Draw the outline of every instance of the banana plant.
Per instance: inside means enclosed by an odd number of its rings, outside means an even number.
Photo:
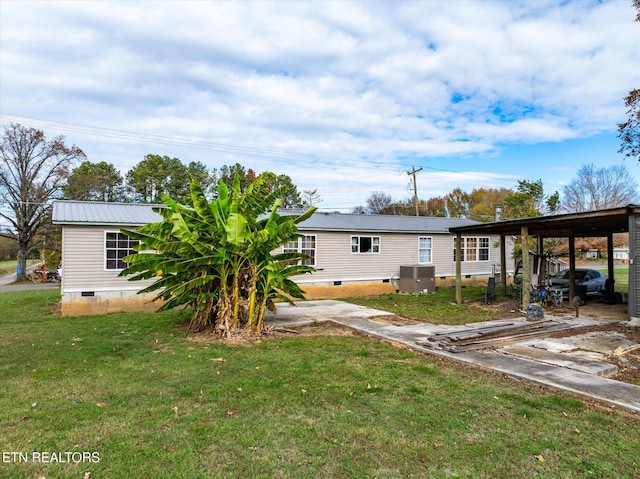
[[[162,216],[161,221],[143,226],[134,231],[123,230],[124,234],[140,241],[136,254],[125,257],[128,267],[120,273],[133,281],[156,279],[139,293],[156,293],[155,300],[162,301],[161,310],[187,306],[191,311],[189,330],[210,329],[221,335],[230,336],[244,328],[258,335],[263,329],[266,309],[275,310],[275,300],[302,299],[304,293],[290,277],[313,272],[313,267],[300,264],[306,256],[299,253],[273,254],[274,250],[298,237],[297,224],[312,215],[315,209],[311,208],[301,215],[284,217],[277,212],[280,205],[277,191],[266,194],[261,176],[242,193],[237,176],[230,189],[221,181],[218,185],[218,197],[209,203],[198,183],[192,180],[190,184],[190,206],[180,204],[167,196],[163,197],[164,206],[154,210]]]

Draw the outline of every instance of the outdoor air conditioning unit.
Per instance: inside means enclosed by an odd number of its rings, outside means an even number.
[[[431,293],[435,292],[435,266],[412,265],[410,266],[400,266],[399,292],[404,293],[416,294],[419,293]]]

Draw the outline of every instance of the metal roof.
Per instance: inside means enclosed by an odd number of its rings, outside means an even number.
[[[329,231],[409,233],[448,233],[451,227],[477,225],[475,221],[457,218],[400,216],[390,215],[366,215],[316,212],[308,219],[297,225],[300,231]],[[57,224],[100,225],[118,225],[137,226],[161,220],[161,216],[152,211],[152,207],[160,207],[164,205],[156,205],[129,203],[116,203],[73,201],[59,201],[53,203],[53,222]]]
[[[149,223],[158,221],[162,219],[160,215],[152,211],[153,206],[163,206],[159,205],[127,203],[90,202],[86,201],[61,201],[54,201],[53,208],[53,223],[58,224],[101,225],[115,225],[140,226]]]
[[[495,222],[456,227],[452,227],[451,233],[470,234],[495,234],[516,236],[521,234],[522,227],[526,226],[529,235],[551,238],[570,237],[604,237],[611,233],[621,233],[629,231],[629,216],[633,214],[640,214],[640,205],[629,205],[628,206],[585,212],[506,220]]]
[[[317,212],[308,219],[298,225],[299,230],[343,231],[354,231],[401,233],[449,233],[449,228],[456,226],[473,225],[478,223],[469,219],[434,217],[424,217],[389,215],[367,215]]]

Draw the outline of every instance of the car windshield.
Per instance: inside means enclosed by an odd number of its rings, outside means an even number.
[[[583,280],[586,275],[587,271],[585,270],[576,270],[575,272],[575,276],[576,280]],[[571,270],[564,270],[563,272],[559,274],[558,278],[565,279],[569,279],[570,271]]]

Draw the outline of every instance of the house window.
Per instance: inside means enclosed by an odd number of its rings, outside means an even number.
[[[479,237],[478,240],[478,261],[489,261],[489,237]]]
[[[477,244],[478,238],[466,238],[465,251],[465,261],[477,261]]]
[[[316,235],[303,235],[296,240],[286,243],[283,247],[283,253],[290,253],[292,252],[305,254],[311,258],[302,261],[301,264],[311,266],[315,266],[316,262]]]
[[[461,242],[462,256],[461,261],[489,261],[489,237],[468,237],[466,238],[461,238]],[[456,261],[455,238],[454,239],[454,261]]]
[[[432,263],[432,237],[419,237],[419,263]]]
[[[136,253],[133,248],[139,244],[139,240],[132,239],[125,235],[119,232],[105,232],[105,270],[121,270],[129,266],[121,259],[127,256]]]
[[[380,253],[380,236],[351,236],[351,252],[354,253],[370,254],[371,253]]]
[[[461,261],[465,261],[465,238],[461,238],[460,240],[461,256]],[[457,242],[456,238],[453,238],[453,261],[456,262],[457,260]]]

